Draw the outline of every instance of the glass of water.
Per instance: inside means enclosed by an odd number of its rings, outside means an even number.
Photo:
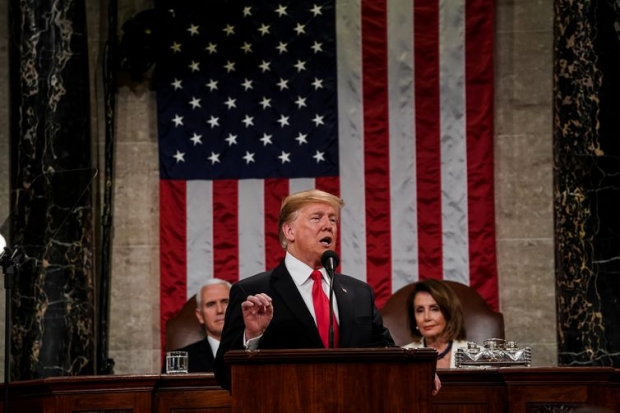
[[[171,374],[188,373],[188,353],[185,351],[171,351],[166,353],[166,373]]]

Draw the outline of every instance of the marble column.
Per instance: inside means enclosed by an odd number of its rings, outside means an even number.
[[[23,380],[53,376],[93,374],[95,350],[94,330],[93,253],[94,238],[93,233],[92,185],[95,172],[91,167],[91,160],[87,32],[84,0],[9,0],[10,32],[11,152],[11,184],[12,202],[15,206],[11,222],[11,243],[24,249],[26,258],[12,290],[11,380]]]
[[[558,365],[599,365],[620,367],[620,225],[620,0],[555,0],[556,21],[555,26],[554,100],[555,104],[554,147],[554,201],[556,233],[556,278],[558,321]]]

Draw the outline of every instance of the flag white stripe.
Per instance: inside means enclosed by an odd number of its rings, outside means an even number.
[[[289,190],[291,194],[296,192],[303,191],[315,188],[315,178],[305,178],[301,179],[300,178],[296,179],[289,179]]]
[[[266,263],[265,252],[265,230],[264,219],[265,213],[264,204],[264,181],[256,179],[238,181],[238,198],[239,203],[238,212],[239,255],[238,253],[239,269],[239,279],[243,279],[265,270]]]
[[[416,160],[413,87],[414,83],[413,28],[413,4],[406,0],[391,0],[387,2],[388,52],[388,88],[390,136],[390,185],[391,225],[392,293],[418,279],[418,251],[416,195],[417,191],[416,178]]]
[[[345,206],[342,212],[340,237],[341,243],[341,268],[344,273],[365,281],[366,277],[366,261],[365,190],[364,169],[363,120],[361,58],[361,11],[359,1],[355,0],[336,1],[337,56],[339,132],[340,184],[341,197],[345,200]]]
[[[465,58],[464,53],[465,9],[464,0],[439,0],[439,38],[440,102],[441,170],[443,257],[443,278],[469,284],[469,260],[467,210],[467,157],[464,89],[465,91]]]
[[[201,285],[208,279],[213,277],[213,242],[212,209],[212,181],[195,180],[186,182],[186,209],[187,219],[186,242],[187,264],[186,286],[187,299],[197,293]]]

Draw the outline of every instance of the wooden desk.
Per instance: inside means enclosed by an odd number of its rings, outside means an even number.
[[[602,367],[567,367],[563,368],[544,368],[530,369],[526,368],[502,369],[502,375],[506,384],[510,411],[518,413],[559,412],[569,412],[578,407],[585,405],[604,407],[613,412],[620,412],[620,370]]]
[[[244,351],[229,351],[225,356],[225,361],[230,365],[233,402],[232,413],[263,413],[284,412],[307,413],[371,413],[396,412],[431,413],[431,395],[436,367],[437,351],[430,349],[376,348],[372,349],[314,349],[292,350],[263,350],[251,353]]]
[[[443,370],[439,369],[437,373],[442,383],[441,389],[437,395],[432,398],[432,413],[483,413],[494,413],[507,412],[506,391],[502,376],[497,369],[491,370],[465,370],[457,369]]]
[[[15,382],[9,385],[10,407],[10,412],[46,413],[95,412],[113,411],[118,412],[152,412],[152,396],[154,387],[159,379],[159,375],[130,375],[126,376],[101,376],[61,377]],[[4,385],[2,385],[2,406],[4,410]]]
[[[187,412],[196,413],[231,413],[232,400],[228,391],[221,388],[217,383],[213,374],[207,374],[169,375],[162,375],[154,391],[154,396],[155,404],[152,412],[171,413],[183,413]]]
[[[601,367],[563,367],[559,368],[509,368],[478,370],[438,370],[442,383],[442,390],[431,399],[433,413],[568,413],[579,406],[588,405],[604,407],[613,412],[620,412],[620,369]],[[228,393],[218,386],[212,374],[188,374],[184,375],[141,375],[61,377],[10,383],[11,412],[46,413],[102,413],[106,412],[123,413],[231,413],[232,400]],[[0,409],[4,398],[0,397]],[[0,393],[5,390],[0,384]]]
[[[606,408],[613,412],[620,412],[620,370],[607,367],[577,367],[521,368],[511,368],[439,370],[438,374],[442,382],[442,390],[432,399],[434,413],[478,413],[485,412],[492,413],[499,412],[522,413],[569,413],[575,408],[587,405]]]

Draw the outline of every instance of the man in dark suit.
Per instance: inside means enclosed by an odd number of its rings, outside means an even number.
[[[220,343],[222,331],[224,326],[224,319],[225,313],[229,300],[229,293],[231,284],[224,280],[215,278],[207,281],[196,295],[196,308],[195,313],[198,320],[204,327],[206,335],[204,339],[177,350],[188,352],[188,372],[212,372],[214,369],[214,359]]]
[[[327,346],[317,327],[317,314],[322,315],[325,311],[316,308],[313,288],[321,288],[326,294],[329,290],[329,278],[320,260],[325,251],[336,249],[338,221],[343,202],[340,198],[322,191],[312,190],[294,194],[285,199],[281,208],[278,225],[280,242],[286,253],[284,260],[274,269],[240,281],[232,286],[221,343],[215,362],[215,374],[222,386],[229,389],[229,380],[223,358],[224,354],[230,349],[275,349],[322,348]],[[389,332],[383,325],[382,318],[374,303],[374,294],[367,284],[352,277],[336,273],[334,280],[334,313],[338,342],[337,347],[378,347],[393,346],[394,342]],[[315,270],[319,271],[316,287],[311,275]]]

